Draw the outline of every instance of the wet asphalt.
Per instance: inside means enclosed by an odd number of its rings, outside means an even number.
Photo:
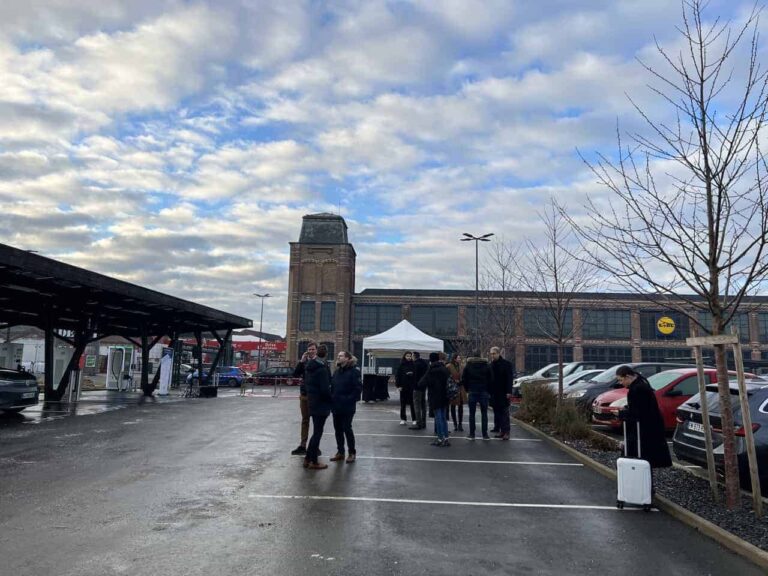
[[[459,575],[616,573],[624,575],[672,574],[677,575],[762,574],[756,567],[661,512],[615,510],[615,484],[513,425],[511,442],[467,440],[458,432],[450,448],[431,447],[428,431],[413,431],[399,425],[397,401],[359,405],[354,425],[357,434],[358,462],[334,464],[322,471],[304,470],[301,458],[288,455],[298,442],[298,402],[294,388],[273,399],[266,390],[241,399],[232,390],[215,399],[198,399],[137,406],[126,402],[118,409],[85,411],[85,416],[48,419],[0,417],[0,555],[3,575],[154,575],[455,574]],[[324,462],[336,451],[330,420],[321,446]]]

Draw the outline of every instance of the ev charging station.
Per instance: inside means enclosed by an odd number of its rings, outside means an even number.
[[[108,346],[107,360],[106,389],[125,391],[132,388],[131,366],[133,362],[133,357],[134,351],[132,346]]]

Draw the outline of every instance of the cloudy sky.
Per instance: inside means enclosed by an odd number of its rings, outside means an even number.
[[[357,287],[466,288],[473,285],[473,246],[457,242],[461,232],[493,233],[513,242],[539,234],[536,214],[551,194],[576,210],[587,194],[603,194],[577,155],[613,149],[617,120],[626,131],[641,126],[626,94],[663,118],[664,110],[645,87],[650,81],[635,59],[655,62],[654,37],[671,49],[679,44],[680,4],[669,0],[416,0],[409,1],[113,0],[4,0],[0,5],[0,241],[258,320],[259,302],[251,293],[265,290],[276,296],[265,307],[265,330],[285,334],[288,242],[298,240],[302,214],[341,211],[358,255]],[[709,12],[738,20],[753,2],[713,0]]]

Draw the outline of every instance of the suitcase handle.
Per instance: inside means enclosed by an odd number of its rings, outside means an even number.
[[[624,443],[624,453],[625,457],[628,457],[628,452],[627,429],[627,425],[626,421],[627,420],[623,421]],[[637,423],[637,446],[638,456],[637,454],[638,459],[641,459],[641,448],[640,427],[639,420]]]

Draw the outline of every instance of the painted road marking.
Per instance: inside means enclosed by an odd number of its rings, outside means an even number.
[[[545,462],[523,461],[505,461],[485,460],[463,459],[447,459],[429,458],[407,457],[366,456],[357,456],[357,460],[366,459],[406,461],[444,462],[451,463],[493,464],[518,465],[545,466],[560,466],[583,467],[583,464],[575,462]]]
[[[360,436],[387,437],[401,437],[427,439],[435,438],[438,436],[432,435],[397,434],[371,433],[362,433],[354,432],[355,437]],[[510,438],[508,441],[542,442],[541,439],[527,438]],[[470,440],[470,437],[456,436],[450,436],[449,440]],[[328,432],[323,434],[326,436],[335,436],[336,433]],[[473,441],[483,442],[482,437],[476,437]],[[499,441],[503,441],[499,438],[490,438],[487,440]]]
[[[409,504],[415,504],[461,506],[543,509],[584,510],[619,511],[616,506],[594,505],[543,504],[529,503],[491,502],[429,500],[388,498],[343,496],[282,495],[267,494],[249,494],[249,498],[263,499],[303,500],[352,501]],[[641,511],[643,508],[626,508],[620,512]],[[653,511],[657,511],[654,507]]]

